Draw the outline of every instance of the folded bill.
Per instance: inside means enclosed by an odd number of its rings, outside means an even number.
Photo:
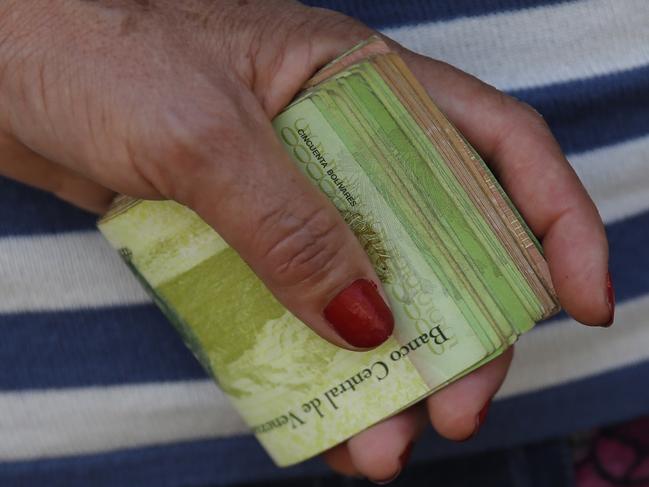
[[[375,423],[403,409],[498,356],[536,322],[558,311],[558,303],[540,246],[483,161],[433,103],[400,58],[377,38],[371,38],[323,68],[307,84],[303,92],[272,122],[277,135],[304,175],[327,195],[360,241],[377,271],[396,319],[394,335],[379,348],[365,352],[346,351],[327,343],[281,306],[231,247],[192,211],[172,201],[144,201],[120,196],[99,223],[100,230],[119,252],[208,372],[228,396],[276,463],[285,467],[326,450]]]

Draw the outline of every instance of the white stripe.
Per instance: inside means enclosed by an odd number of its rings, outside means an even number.
[[[138,282],[99,233],[92,231],[28,237],[15,237],[0,239],[0,313],[5,312],[73,309],[111,305],[146,303],[151,302]],[[607,223],[649,210],[649,136],[573,156],[570,161],[595,201],[604,219]]]
[[[649,136],[573,156],[569,158],[573,167],[586,187],[597,206],[604,221],[608,223],[646,211],[649,207]]]
[[[89,388],[0,394],[0,461],[90,453],[211,437],[225,437],[246,433],[247,429],[221,392],[209,381],[170,383]],[[617,312],[618,325],[610,330],[586,327],[567,320],[538,328],[520,340],[508,378],[498,396],[502,398],[550,387],[649,359],[649,329],[646,325],[646,317],[649,313],[649,296],[619,305]]]
[[[570,319],[534,329],[529,335],[523,336],[517,345],[509,374],[498,396],[500,398],[521,394],[576,380],[617,368],[648,360],[649,356],[649,328],[646,323],[649,312],[649,295],[635,300],[625,302],[616,308],[616,324],[610,329],[583,326]]]
[[[97,231],[37,236],[0,238],[0,312],[56,310],[123,304],[145,303],[150,301],[143,289],[115,252]]]
[[[594,76],[649,64],[649,11],[646,0],[587,0],[552,6],[521,10],[516,12],[458,19],[453,21],[387,29],[385,33],[406,46],[425,55],[448,62],[502,89],[510,90]]]
[[[117,449],[220,436],[226,436],[246,432],[247,428],[224,396],[211,381],[203,381],[55,390],[40,392],[0,393],[0,461],[4,461],[103,452]]]

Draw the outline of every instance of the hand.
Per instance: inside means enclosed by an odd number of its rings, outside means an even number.
[[[363,296],[369,319],[330,323],[325,317],[329,302],[357,279],[379,282],[364,252],[333,206],[302,177],[278,142],[269,122],[292,98],[316,69],[374,32],[343,15],[282,0],[115,0],[93,1],[71,0],[19,0],[3,2],[0,12],[0,173],[48,190],[81,207],[101,213],[116,191],[146,199],[172,198],[192,208],[224,237],[242,256],[286,307],[327,340],[350,349],[379,345],[391,333],[391,315],[378,296]],[[575,318],[592,326],[609,322],[612,312],[607,301],[607,243],[600,217],[540,116],[528,107],[448,65],[416,55],[393,43],[440,107],[487,160],[543,244],[562,305]],[[429,422],[448,439],[463,439],[475,433],[480,412],[501,385],[511,359],[511,351],[406,411],[367,430],[324,455],[335,470],[379,480],[390,478],[401,468],[399,457]]]

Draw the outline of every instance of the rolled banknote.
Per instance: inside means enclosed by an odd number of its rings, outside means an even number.
[[[437,108],[401,60],[380,40],[372,37],[318,72],[296,99],[272,121],[278,137],[305,176],[329,197],[364,247],[379,276],[395,318],[394,335],[380,347],[364,352],[345,351],[324,341],[279,304],[233,249],[192,211],[172,201],[144,201],[120,196],[99,223],[100,230],[118,251],[210,375],[230,399],[275,462],[281,466],[294,464],[324,451],[377,422],[400,411],[499,355],[534,323],[558,311],[558,304],[539,244],[481,159]]]

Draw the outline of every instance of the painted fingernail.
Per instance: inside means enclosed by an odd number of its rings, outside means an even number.
[[[606,285],[607,287],[607,300],[609,308],[610,316],[610,320],[603,326],[609,327],[613,324],[615,316],[615,292],[614,290],[610,272],[608,272],[607,275]]]
[[[410,458],[414,444],[413,442],[409,442],[408,444],[402,453],[399,457],[399,461],[400,463],[401,469],[405,468]]]
[[[470,438],[474,438],[478,433],[481,427],[484,423],[491,405],[492,400],[490,398],[485,404],[480,411],[476,417],[475,426],[474,430]]]
[[[490,398],[486,403],[480,411],[477,417],[476,424],[476,432],[483,425],[485,421],[492,402]]]
[[[389,478],[384,480],[369,480],[373,483],[379,485],[385,485],[390,483],[394,481],[401,473],[407,464],[411,454],[414,443],[410,441],[406,447],[398,458],[399,462],[399,467],[395,474]]]
[[[475,418],[474,428],[470,435],[464,439],[457,441],[461,442],[465,442],[471,440],[476,437],[479,432],[481,427],[484,423],[486,419],[492,401],[490,398],[484,405]]]
[[[333,298],[324,310],[324,316],[336,331],[346,342],[355,347],[364,348],[375,347],[386,341],[393,332],[394,324],[394,319],[391,311],[379,293],[375,284],[365,279],[360,279],[355,281]]]

